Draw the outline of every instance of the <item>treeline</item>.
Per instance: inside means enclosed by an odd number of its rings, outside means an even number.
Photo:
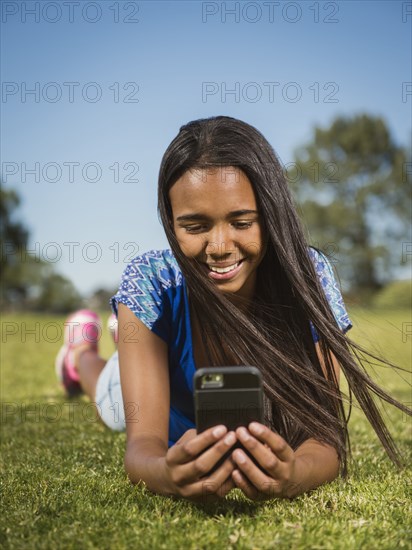
[[[29,231],[21,222],[16,220],[16,210],[20,203],[20,198],[14,190],[1,188],[0,192],[1,236],[1,257],[0,266],[1,288],[1,301],[2,309],[41,311],[47,311],[55,313],[65,313],[83,306],[84,300],[70,280],[55,271],[54,264],[45,261],[28,251]]]

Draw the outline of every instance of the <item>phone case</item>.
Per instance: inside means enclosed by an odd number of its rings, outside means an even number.
[[[263,422],[263,390],[261,373],[256,367],[248,366],[234,366],[232,367],[210,367],[199,369],[194,376],[194,391],[196,426],[198,434],[214,425],[224,424],[230,432],[240,426],[246,426],[253,421]],[[214,472],[231,454],[235,448],[241,448],[259,468],[260,466],[256,460],[240,442],[236,442],[234,446],[217,462],[208,475]]]
[[[263,400],[262,377],[260,372],[256,367],[248,366],[235,366],[231,367],[210,367],[199,369],[194,376],[194,392],[196,425],[198,433],[218,424],[223,424],[230,430],[234,430],[240,426],[246,426],[253,421],[263,422]]]

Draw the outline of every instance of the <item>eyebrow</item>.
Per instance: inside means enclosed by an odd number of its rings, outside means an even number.
[[[187,214],[177,217],[176,219],[177,221],[196,220],[203,220],[208,219],[208,216],[204,215],[205,214],[193,213],[189,213],[191,214]],[[228,218],[238,217],[243,215],[250,214],[254,214],[258,215],[258,211],[256,210],[243,209],[239,210],[233,211],[228,214]]]

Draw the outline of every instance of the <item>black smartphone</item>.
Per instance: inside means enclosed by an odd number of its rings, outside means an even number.
[[[255,367],[251,366],[227,366],[223,367],[208,367],[197,370],[194,376],[194,395],[196,427],[198,434],[211,427],[222,424],[230,431],[242,426],[247,427],[250,422],[255,421],[263,423],[263,389],[261,372]],[[219,467],[222,462],[229,456],[236,447],[241,447],[256,464],[255,458],[237,441],[234,446],[215,466],[210,473]]]

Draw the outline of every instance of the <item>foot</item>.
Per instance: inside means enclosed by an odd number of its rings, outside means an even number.
[[[56,374],[65,389],[67,394],[72,397],[83,393],[77,369],[80,356],[85,350],[92,350],[98,353],[98,343],[101,333],[101,321],[97,314],[90,310],[80,310],[69,316],[64,324],[65,328],[64,335],[64,343],[57,356],[55,363]]]
[[[117,346],[118,340],[118,322],[116,317],[114,313],[112,313],[109,317],[107,323],[107,327],[111,335],[116,346]]]

